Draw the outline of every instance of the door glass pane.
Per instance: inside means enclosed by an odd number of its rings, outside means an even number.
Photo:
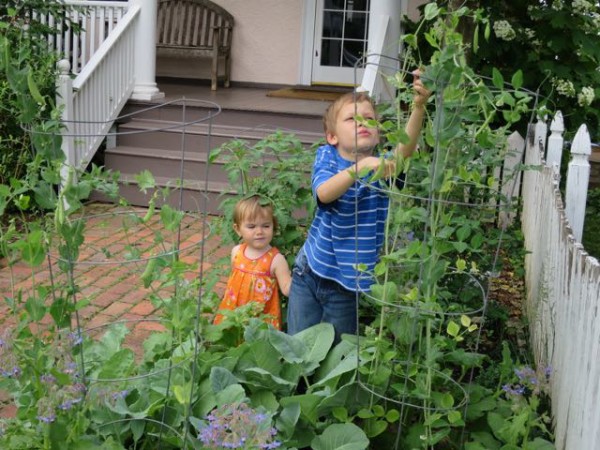
[[[329,12],[325,11],[323,18],[323,38],[331,38],[333,37],[338,38],[342,38],[344,16],[343,12]]]
[[[324,5],[322,26],[320,64],[324,66],[337,67],[353,67],[357,60],[363,56],[367,48],[369,0],[324,0]]]
[[[343,10],[345,5],[344,6],[345,0],[325,0],[324,4],[324,8],[327,9]]]
[[[348,0],[348,4],[347,9],[357,11],[362,11],[367,12],[369,9],[369,4],[368,0]]]
[[[322,39],[321,53],[320,64],[323,66],[332,66],[339,67],[341,58],[341,40]]]
[[[358,13],[348,12],[345,19],[344,36],[345,39],[359,39],[364,40],[366,35],[367,15],[366,13]]]
[[[342,67],[353,67],[359,58],[363,56],[364,50],[364,43],[361,41],[344,41],[343,46],[343,50]]]

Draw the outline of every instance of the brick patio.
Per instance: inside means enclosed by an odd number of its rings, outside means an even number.
[[[152,331],[164,329],[157,320],[156,309],[150,300],[151,292],[160,294],[154,286],[144,287],[141,276],[149,259],[170,252],[172,248],[178,248],[179,259],[193,265],[183,276],[188,279],[199,276],[200,266],[204,271],[209,270],[217,259],[228,254],[231,249],[221,246],[221,240],[210,228],[210,216],[206,220],[208,233],[202,233],[204,220],[200,215],[186,214],[183,219],[180,230],[167,231],[160,222],[158,211],[147,223],[141,224],[134,217],[143,217],[147,210],[139,207],[127,209],[110,204],[94,203],[85,207],[86,229],[78,260],[73,264],[73,284],[78,290],[73,300],[90,302],[78,310],[79,324],[84,329],[90,329],[125,320],[132,332],[127,337],[129,344],[137,348]],[[57,250],[53,249],[44,263],[34,269],[19,261],[9,268],[5,261],[0,260],[0,290],[2,301],[0,305],[0,327],[14,327],[17,322],[3,298],[15,298],[20,290],[24,302],[33,292],[33,286],[58,287],[53,291],[59,296],[58,286],[71,285],[66,273],[59,268],[59,256]],[[34,332],[41,332],[44,327],[52,323],[51,315],[46,315],[39,323],[32,327]],[[157,242],[158,231],[164,242]],[[200,257],[204,256],[201,267]]]

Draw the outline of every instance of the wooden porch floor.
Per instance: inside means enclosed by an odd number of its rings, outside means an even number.
[[[236,87],[224,88],[220,86],[216,91],[211,91],[209,86],[200,81],[196,83],[190,80],[182,81],[167,78],[157,80],[158,89],[165,93],[165,97],[154,101],[155,103],[168,102],[184,98],[209,101],[216,103],[225,109],[235,109],[247,111],[254,111],[317,116],[322,116],[331,101],[268,97],[267,93],[278,88],[273,89],[250,87]]]

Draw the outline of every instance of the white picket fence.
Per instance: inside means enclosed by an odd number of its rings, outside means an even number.
[[[590,169],[588,159],[591,152],[591,141],[585,125],[580,127],[571,146],[571,159],[567,176],[565,205],[559,190],[558,164],[563,148],[563,134],[562,116],[558,113],[550,127],[551,134],[548,138],[546,124],[540,121],[530,129],[527,139],[525,162],[530,168],[523,172],[522,199],[523,203],[522,224],[526,249],[529,253],[525,260],[527,294],[526,311],[529,320],[532,346],[538,367],[551,367],[550,394],[554,421],[556,448],[560,450],[600,449],[600,265],[597,259],[588,255],[580,242],[581,238]]]

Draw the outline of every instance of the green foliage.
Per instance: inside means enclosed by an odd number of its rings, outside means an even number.
[[[324,322],[290,337],[255,317],[251,305],[232,312],[219,326],[211,323],[218,300],[214,287],[221,277],[219,271],[188,281],[183,275],[195,268],[169,251],[159,230],[152,236],[160,252],[151,254],[140,267],[139,278],[161,316],[164,331],[155,332],[143,342],[143,355],[137,355],[125,344],[129,329],[121,323],[100,327],[96,335],[70,330],[73,313],[86,304],[72,301],[79,288],[66,282],[56,292],[40,284],[25,299],[20,291],[5,297],[18,326],[5,330],[0,348],[0,388],[12,394],[17,408],[16,418],[4,420],[0,447],[52,449],[203,448],[197,437],[216,418],[240,431],[234,417],[253,420],[260,443],[282,442],[281,448],[347,449],[384,448],[552,448],[541,383],[532,383],[533,370],[515,367],[508,351],[484,385],[475,382],[491,361],[479,351],[486,277],[495,268],[495,254],[504,237],[497,228],[498,206],[515,207],[497,193],[495,169],[503,160],[509,128],[531,113],[534,98],[522,89],[522,72],[492,71],[491,82],[482,80],[466,63],[465,46],[457,27],[466,16],[486,27],[486,18],[465,8],[452,13],[431,3],[425,13],[437,26],[405,37],[414,52],[423,38],[432,46],[431,59],[424,66],[424,80],[434,92],[420,153],[409,161],[398,161],[398,169],[406,172],[406,188],[389,187],[390,203],[384,251],[373,275],[377,281],[363,301],[363,310],[370,310],[369,322],[362,322],[359,336],[346,336],[334,347],[334,329]],[[85,239],[85,223],[76,215],[91,188],[111,192],[112,183],[95,168],[89,178],[68,172],[64,189],[52,196],[59,173],[59,141],[39,132],[34,152],[53,161],[34,174],[0,186],[0,207],[29,210],[33,192],[46,199],[51,219],[21,229],[11,222],[0,237],[3,252],[39,266],[52,240],[62,258],[60,269],[68,275]],[[251,146],[238,140],[213,151],[210,162],[222,161],[238,194],[222,203],[227,217],[236,199],[258,193],[273,201],[281,229],[274,244],[291,256],[303,241],[303,229],[313,212],[309,178],[313,154],[292,137],[279,133]],[[147,215],[134,220],[152,230],[152,223],[176,233],[183,216],[168,205],[157,207],[162,198],[150,173],[137,176],[141,190],[155,189]],[[380,125],[389,148],[403,141],[403,111],[400,101],[389,107]],[[24,72],[14,72],[17,88],[38,103],[40,97]],[[402,100],[410,97],[410,87],[401,72],[393,78]],[[43,339],[30,330],[48,315],[54,320]],[[35,122],[46,131],[61,129],[52,110],[44,121]],[[29,102],[15,103],[22,121],[28,115]],[[139,259],[139,250],[131,248],[130,259]],[[273,425],[277,436],[266,436]]]
[[[596,188],[588,191],[586,212],[585,217],[585,221],[582,242],[586,251],[591,255],[597,258],[600,258],[600,239],[597,232],[600,228],[600,188]]]
[[[55,28],[31,18],[30,10],[34,9],[40,13],[52,13],[56,19],[56,23],[67,22],[64,16],[66,7],[57,3],[38,0],[17,1],[9,0],[0,7],[0,103],[1,107],[0,120],[0,185],[7,185],[17,183],[24,179],[39,178],[40,172],[46,175],[44,182],[49,182],[48,178],[55,178],[46,167],[46,159],[56,159],[61,154],[58,133],[59,128],[58,112],[54,110],[55,86],[55,65],[58,57],[47,46],[47,35],[54,32]],[[22,191],[31,200],[28,204],[11,202],[5,206],[12,210],[22,210],[52,209],[45,195],[53,190],[43,183],[37,186],[37,191]],[[29,182],[21,186],[31,188],[34,183]],[[76,33],[79,28],[76,24],[71,25]],[[54,152],[51,156],[48,152]]]
[[[232,212],[237,201],[244,197],[257,194],[271,201],[274,207],[274,213],[278,223],[278,232],[274,235],[273,243],[286,257],[290,263],[304,241],[304,228],[312,218],[314,203],[310,186],[310,178],[314,153],[313,149],[308,149],[293,135],[278,132],[252,145],[242,140],[231,141],[212,151],[210,157],[210,163],[222,162],[228,174],[230,184],[237,187],[237,192],[220,203],[224,216],[221,234],[229,237],[231,241],[237,241],[237,237],[233,231],[232,220]]]
[[[600,18],[597,0],[575,0],[515,0],[499,2],[492,0],[473,0],[465,3],[477,11],[477,16],[486,19],[482,22],[473,21],[468,15],[462,15],[460,29],[469,45],[469,63],[478,74],[492,78],[500,74],[506,79],[510,79],[517,71],[521,70],[523,87],[540,93],[542,101],[552,113],[560,110],[565,118],[566,130],[573,135],[581,123],[587,124],[593,139],[597,140],[600,129],[600,73],[597,69],[600,64]],[[425,41],[419,41],[418,46],[423,58],[427,59],[432,52]],[[439,1],[440,6],[452,5],[457,2]],[[437,26],[435,21],[430,21],[427,26],[433,29]],[[423,15],[427,18],[427,9],[423,9]]]

